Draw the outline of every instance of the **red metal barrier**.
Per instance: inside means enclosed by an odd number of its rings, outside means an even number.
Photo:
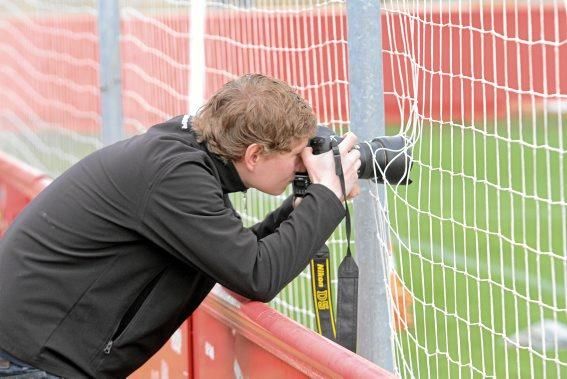
[[[187,319],[163,347],[149,360],[128,378],[131,379],[154,379],[161,378],[165,379],[170,378],[194,378],[192,371],[193,358],[191,335],[192,327],[192,319]]]
[[[0,236],[2,236],[9,225],[23,208],[44,188],[52,181],[48,176],[33,168],[0,152]]]
[[[284,316],[275,310],[262,303],[249,301],[217,285],[193,316],[194,369],[196,378],[231,377],[260,378],[357,378],[392,378],[393,374],[321,336]]]

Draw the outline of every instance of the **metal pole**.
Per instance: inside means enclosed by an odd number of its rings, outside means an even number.
[[[360,180],[361,193],[354,201],[354,223],[356,255],[360,271],[358,317],[358,353],[381,367],[390,371],[394,371],[391,341],[390,307],[387,296],[388,280],[385,264],[388,260],[388,250],[387,229],[376,230],[375,220],[377,211],[368,205],[376,202],[370,190],[376,186],[368,180]],[[380,0],[375,0],[347,0],[350,98],[350,115],[351,129],[362,141],[385,134],[382,65],[381,27],[380,16]],[[377,195],[380,204],[385,205],[385,195],[384,188],[380,186]],[[380,225],[387,225],[382,219]]]
[[[123,138],[123,116],[121,82],[121,71],[120,48],[119,42],[120,36],[120,9],[118,0],[98,0],[98,18],[100,74],[101,113],[102,123],[102,141],[104,145],[109,145]]]
[[[205,0],[195,0],[191,2],[190,25],[190,54],[189,58],[190,66],[189,97],[189,111],[193,116],[203,104],[204,100],[206,74],[205,70],[206,66],[205,57],[205,36],[206,28],[207,6]]]

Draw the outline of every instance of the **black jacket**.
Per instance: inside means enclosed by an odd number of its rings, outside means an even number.
[[[31,365],[64,377],[118,378],[127,376],[153,355],[200,303],[216,282],[253,300],[268,301],[305,268],[312,255],[329,237],[344,215],[344,209],[334,194],[324,186],[311,185],[302,203],[294,211],[289,198],[262,223],[246,229],[230,204],[227,193],[246,190],[232,163],[226,164],[197,143],[191,130],[182,128],[182,118],[178,117],[151,128],[145,134],[133,137],[97,151],[76,164],[55,180],[24,209],[0,242],[0,349]]]

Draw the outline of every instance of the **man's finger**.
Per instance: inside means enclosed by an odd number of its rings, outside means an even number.
[[[354,165],[356,165],[356,169],[360,168],[361,163],[360,158],[360,152],[357,150],[351,150],[343,159],[342,161],[343,167],[344,172]]]
[[[305,165],[307,161],[307,165],[309,165],[309,163],[314,156],[312,147],[306,147],[302,150],[301,154],[301,158],[304,165]]]
[[[359,184],[354,184],[356,185],[352,188],[347,197],[347,200],[350,200],[354,198],[360,194],[360,188]]]
[[[339,150],[342,156],[352,150],[353,147],[358,143],[358,139],[356,135],[355,134],[351,132],[347,132],[344,136],[344,138],[339,145]]]

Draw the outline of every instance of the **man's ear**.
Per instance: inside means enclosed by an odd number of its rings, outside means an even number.
[[[245,153],[243,157],[243,162],[246,168],[250,171],[254,171],[258,162],[260,161],[263,151],[263,147],[257,143],[253,143],[246,148]]]

